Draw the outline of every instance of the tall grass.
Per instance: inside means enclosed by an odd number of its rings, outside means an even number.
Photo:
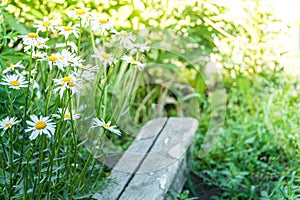
[[[140,78],[140,74],[144,67],[140,57],[148,50],[148,46],[136,46],[134,34],[124,31],[117,32],[110,23],[110,19],[105,16],[95,16],[84,9],[76,9],[69,14],[71,23],[65,24],[60,24],[54,20],[45,18],[41,21],[35,21],[35,29],[29,28],[33,31],[25,35],[18,35],[6,29],[8,21],[4,18],[2,25],[2,52],[8,51],[14,58],[4,57],[1,78],[1,138],[0,197],[4,199],[73,199],[86,198],[100,190],[106,177],[104,165],[96,159],[104,155],[99,148],[106,141],[102,138],[116,138],[120,133],[117,127],[112,126],[119,120],[126,109],[123,102],[132,99],[131,95],[136,83]],[[112,91],[117,87],[127,91],[119,95],[116,107],[112,107]],[[133,70],[133,76],[125,76],[127,70]],[[131,56],[131,59],[123,59],[124,55]],[[95,119],[100,119],[99,124]],[[91,146],[86,145],[90,142]]]

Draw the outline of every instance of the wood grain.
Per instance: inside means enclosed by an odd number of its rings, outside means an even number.
[[[157,200],[166,198],[166,192],[171,189],[171,186],[175,186],[177,190],[181,190],[185,182],[184,169],[185,171],[185,152],[191,144],[198,125],[198,123],[195,119],[189,118],[170,118],[151,150],[134,176],[119,199],[122,200],[138,199]],[[175,185],[172,183],[176,182]]]
[[[96,194],[92,197],[98,200],[116,200],[121,194],[125,187],[131,179],[138,168],[142,161],[150,150],[154,142],[157,138],[162,130],[164,126],[167,121],[167,118],[160,118],[149,121],[145,124],[138,135],[113,169],[109,178],[109,183],[105,189],[102,194]]]
[[[181,191],[185,183],[186,153],[193,140],[193,138],[198,126],[197,120],[190,118],[161,118],[150,121],[145,125],[129,148],[123,155],[112,171],[110,178],[111,182],[105,189],[102,194],[96,194],[92,197],[98,200],[138,200],[142,199],[149,200],[157,200],[168,199],[167,194],[166,196],[167,191],[173,192],[174,190]]]

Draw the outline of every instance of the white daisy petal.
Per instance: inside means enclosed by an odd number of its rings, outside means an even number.
[[[42,19],[44,20],[36,20],[35,19],[34,24],[33,26],[37,28],[37,32],[46,32],[48,30],[52,31],[53,32],[54,32],[56,27],[57,27],[58,23],[58,21],[56,20],[51,20],[47,17],[46,16]]]
[[[68,109],[65,110],[65,112],[62,108],[58,108],[58,114],[53,114],[52,116],[56,118],[61,118],[65,121],[67,121],[71,120],[71,117],[74,121],[75,120],[80,118],[80,115],[78,114],[76,114],[75,110],[72,110],[72,116]]]
[[[18,89],[23,88],[27,87],[28,82],[26,81],[25,80],[24,76],[22,75],[18,75],[12,74],[14,75],[8,75],[4,76],[2,82],[0,82],[0,84],[9,86],[9,88],[20,90]]]
[[[114,41],[118,41],[122,47],[128,50],[130,50],[134,48],[134,43],[136,39],[136,38],[131,32],[127,32],[123,30],[119,32],[115,32],[115,35],[113,35],[112,40]]]
[[[38,33],[30,32],[32,33],[30,33],[26,35],[21,36],[22,40],[23,38],[23,43],[25,47],[25,51],[27,51],[32,48],[36,47],[41,49],[42,48],[47,48],[47,44],[46,46],[45,43],[48,39],[47,38],[43,38],[39,37]]]
[[[101,127],[102,127],[107,130],[117,135],[121,136],[121,131],[120,131],[114,127],[117,127],[115,126],[110,126],[110,122],[108,122],[106,123],[102,118],[101,120],[97,118],[93,118],[92,121],[92,128]]]
[[[58,34],[66,36],[65,37],[65,39],[69,39],[67,38],[72,34],[76,37],[74,38],[78,38],[78,33],[79,31],[78,26],[79,26],[78,24],[72,25],[72,22],[69,22],[67,26],[62,26],[57,28],[60,30],[60,33]]]
[[[63,97],[64,91],[68,89],[72,91],[72,95],[77,94],[79,93],[81,88],[82,88],[82,81],[81,79],[77,77],[75,73],[73,73],[69,74],[69,75],[59,79],[53,79],[54,83],[54,84],[58,87],[53,90],[54,94],[55,93],[59,92],[61,98]]]
[[[101,32],[99,31],[103,32],[111,30],[113,30],[113,27],[110,20],[106,17],[105,16],[102,16],[98,17],[94,17],[92,21],[92,30],[95,32]]]
[[[6,118],[0,121],[0,130],[1,128],[4,132],[5,131],[11,128],[16,124],[20,122],[20,121],[15,118],[16,117],[9,118],[11,117],[6,117]]]
[[[113,55],[106,53],[102,50],[100,49],[96,49],[95,52],[95,54],[91,56],[98,59],[102,62],[105,67],[109,65],[116,64],[117,62],[117,61],[113,56]]]
[[[3,71],[2,73],[5,74],[9,72],[11,73],[15,71],[17,71],[17,73],[20,73],[16,70],[20,69],[24,69],[25,68],[21,63],[21,61],[20,61],[15,64],[9,64],[11,65],[4,70]]]
[[[49,137],[51,137],[51,135],[54,135],[56,125],[51,121],[53,120],[48,117],[46,116],[47,117],[32,115],[30,116],[31,120],[26,122],[29,126],[31,126],[26,129],[25,128],[25,132],[32,132],[32,133],[29,137],[30,140],[34,140],[39,135],[45,134]]]

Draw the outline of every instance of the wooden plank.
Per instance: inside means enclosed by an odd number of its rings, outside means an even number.
[[[132,179],[129,183],[120,197],[119,200],[143,199],[152,200],[157,200],[166,198],[165,194],[171,187],[175,180],[177,183],[176,187],[182,189],[185,176],[181,176],[185,167],[184,165],[185,161],[185,153],[192,142],[194,134],[195,134],[198,124],[197,120],[190,118],[170,118],[164,128],[157,140]]]
[[[186,157],[185,157],[180,164],[179,168],[173,181],[169,189],[168,189],[172,194],[173,196],[177,195],[175,193],[175,191],[180,192],[182,192],[184,185],[186,181],[187,166],[187,162]],[[173,200],[167,195],[165,195],[165,199],[168,200]]]
[[[121,194],[123,190],[131,179],[138,168],[140,164],[150,150],[153,145],[155,141],[159,136],[165,125],[167,121],[167,118],[160,118],[149,121],[145,124],[138,135],[128,149],[123,155],[112,171],[110,177],[112,183],[109,183],[105,189],[102,194],[97,193],[92,197],[98,200],[116,200]]]

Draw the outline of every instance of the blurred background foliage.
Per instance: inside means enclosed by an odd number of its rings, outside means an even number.
[[[199,100],[201,104],[200,127],[194,143],[194,161],[191,170],[199,179],[195,182],[189,177],[189,188],[194,196],[199,196],[199,190],[203,190],[207,186],[217,189],[219,195],[214,199],[292,199],[299,198],[300,191],[299,184],[299,120],[297,116],[299,105],[299,85],[298,81],[283,74],[284,64],[281,59],[287,52],[283,45],[289,26],[274,17],[271,1],[263,0],[241,0],[238,7],[228,1],[194,0],[187,1],[175,0],[122,0],[118,1],[104,0],[65,1],[61,0],[32,0],[3,0],[1,10],[2,28],[8,27],[8,33],[1,47],[0,56],[0,64],[3,65],[9,59],[13,60],[13,53],[8,48],[10,40],[14,40],[16,31],[21,34],[28,33],[35,19],[41,19],[46,16],[64,21],[68,19],[64,11],[87,6],[94,12],[105,13],[111,18],[116,29],[135,30],[150,28],[170,29],[181,37],[187,37],[195,41],[192,45],[203,50],[201,54],[207,62],[211,60],[217,64],[218,69],[222,75],[227,94],[227,102],[226,121],[221,138],[213,151],[207,156],[199,159],[199,151],[205,135],[211,121],[211,108],[208,101],[209,89],[200,71],[206,71],[210,68],[193,66],[177,55],[170,56],[165,50],[152,49],[149,53],[149,60],[158,63],[172,63],[177,66],[181,73],[200,96]],[[235,12],[230,12],[234,6]]]
[[[177,0],[172,1],[166,0],[161,1],[155,0],[122,0],[118,1],[108,0],[97,0],[71,1],[57,0],[53,1],[5,0],[1,5],[8,5],[5,9],[7,12],[6,17],[12,30],[16,30],[22,34],[26,34],[29,30],[23,25],[31,26],[35,19],[41,19],[45,16],[63,21],[67,20],[66,11],[76,8],[85,7],[89,8],[94,12],[107,14],[113,22],[114,26],[118,29],[135,29],[154,28],[171,29],[191,38],[200,45],[203,50],[209,54],[215,53],[214,59],[220,63],[222,68],[232,71],[247,74],[269,70],[277,71],[281,67],[280,58],[285,52],[279,39],[285,38],[285,30],[287,30],[287,25],[274,17],[272,6],[265,0],[243,0],[239,2],[240,8],[237,9],[236,1],[231,2],[203,0],[200,1],[196,0],[185,1]],[[20,24],[13,22],[12,16],[14,16]],[[232,12],[232,8],[236,9]]]
[[[195,42],[193,48],[200,48],[202,51],[201,55],[207,60],[211,60],[217,64],[220,71],[225,71],[230,77],[242,74],[246,76],[259,73],[263,74],[275,73],[283,67],[280,57],[286,53],[280,41],[286,36],[285,32],[288,28],[286,24],[275,18],[272,14],[272,7],[268,4],[266,0],[244,0],[239,2],[240,7],[236,9],[236,5],[236,1],[231,2],[203,0],[199,1],[196,0],[186,1],[177,0],[173,1],[165,0],[161,1],[155,0],[122,0],[118,1],[108,0],[62,1],[64,0],[49,1],[5,0],[1,5],[6,5],[4,14],[8,26],[13,30],[23,34],[30,32],[27,27],[31,27],[35,19],[41,19],[45,16],[57,19],[62,22],[69,20],[65,11],[76,8],[85,7],[90,8],[92,12],[103,13],[108,16],[113,23],[116,29],[135,30],[147,28],[155,28],[168,29],[173,31],[182,37],[187,37],[191,39]],[[198,73],[199,67],[192,66],[185,62],[185,60],[176,55],[171,56],[163,50],[152,49],[152,55],[160,55],[150,57],[154,62],[161,63],[175,63],[185,75],[197,93],[203,95],[207,87],[202,74]]]

